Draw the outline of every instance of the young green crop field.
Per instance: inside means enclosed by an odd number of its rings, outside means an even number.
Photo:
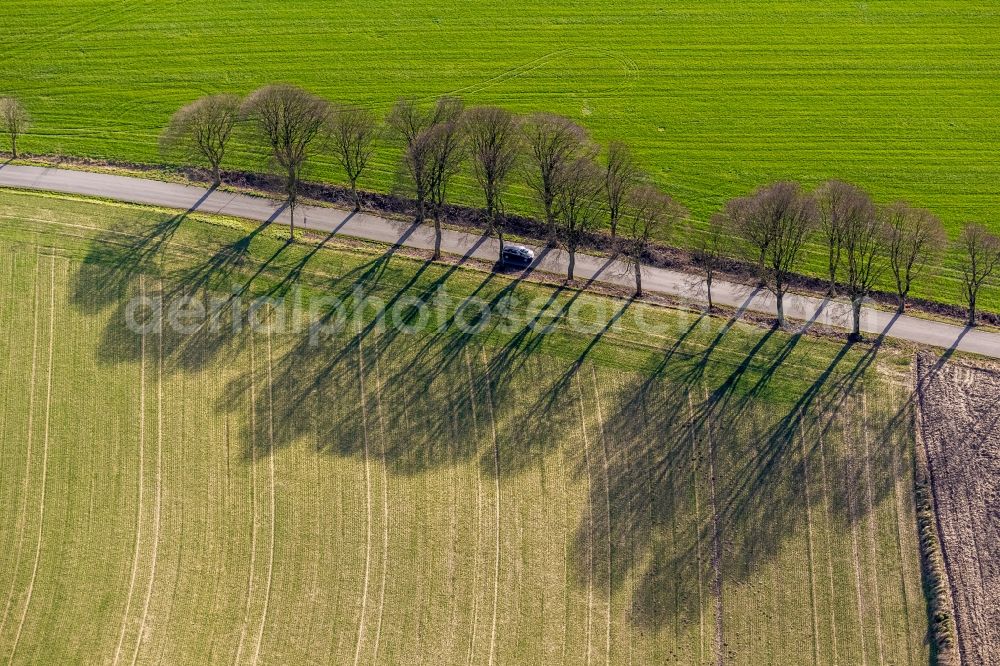
[[[327,238],[285,244],[282,231],[234,220],[9,191],[0,193],[0,465],[0,656],[11,663],[458,663],[923,664],[928,662],[926,605],[922,592],[914,515],[909,361],[893,351],[849,346],[408,258],[375,246],[349,248]],[[149,317],[127,327],[135,297],[176,299],[234,294],[218,325],[184,331]],[[322,336],[290,326],[310,311],[349,323]],[[422,317],[418,305],[441,288],[456,299]],[[290,298],[302,307],[289,313],[275,300],[255,311],[262,296]],[[474,302],[497,306],[489,318],[456,305]],[[258,326],[229,326],[248,306]],[[375,317],[381,302],[406,329]]]

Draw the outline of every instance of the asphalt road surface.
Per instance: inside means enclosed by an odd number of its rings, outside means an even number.
[[[265,198],[212,190],[201,187],[114,175],[62,169],[12,165],[0,165],[0,186],[93,196],[155,206],[227,215],[288,225],[288,214],[281,202]],[[1000,359],[1000,334],[868,308],[863,309],[861,329],[865,332],[942,348],[971,352]],[[296,226],[301,228],[427,250],[433,248],[434,235],[432,227],[390,220],[365,213],[354,214],[340,209],[301,206],[297,209]],[[850,329],[851,315],[849,303],[789,293],[785,300],[786,317],[793,320]],[[643,273],[643,289],[701,303],[707,302],[704,279],[688,273],[645,266]],[[775,300],[771,294],[743,284],[716,281],[713,286],[713,299],[718,304],[771,315],[775,314]],[[634,278],[621,263],[604,258],[578,253],[575,273],[578,278],[633,288]],[[499,250],[497,240],[478,234],[445,230],[441,249],[446,253],[491,261],[496,260]],[[535,268],[555,274],[565,274],[568,257],[565,251],[534,248],[537,256]]]

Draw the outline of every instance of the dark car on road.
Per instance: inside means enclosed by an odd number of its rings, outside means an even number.
[[[532,263],[535,257],[534,252],[527,248],[522,246],[505,244],[501,253],[501,264],[506,267],[517,268],[526,268]]]

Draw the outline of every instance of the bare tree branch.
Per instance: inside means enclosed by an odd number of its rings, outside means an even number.
[[[357,186],[357,182],[367,166],[374,152],[375,142],[378,136],[378,125],[374,114],[368,109],[342,106],[335,108],[331,115],[329,133],[334,155],[346,174],[351,186],[354,203],[354,211],[359,211],[361,207],[360,197]]]
[[[968,223],[964,227],[958,244],[963,251],[962,272],[964,287],[969,309],[968,326],[973,327],[977,325],[977,300],[982,287],[994,284],[1000,271],[1000,237],[989,233],[985,227],[978,223]]]
[[[639,184],[641,180],[642,174],[627,144],[620,141],[614,141],[609,144],[606,157],[604,187],[610,224],[610,230],[612,239],[616,238],[618,224],[622,214],[622,208],[628,200],[630,195]]]
[[[887,237],[884,226],[868,194],[860,189],[849,185],[841,189],[841,194],[836,200],[841,212],[835,214],[839,219],[841,251],[844,256],[843,271],[847,292],[852,304],[853,322],[852,339],[860,339],[860,319],[863,302],[869,296],[884,268]]]
[[[870,201],[865,193],[854,185],[838,180],[832,180],[823,184],[816,192],[818,207],[819,230],[827,249],[827,273],[829,281],[829,294],[831,298],[836,296],[837,277],[841,262],[845,231],[847,227],[854,223],[859,215],[866,215],[870,212],[866,206],[870,206]]]
[[[501,254],[503,250],[504,215],[503,197],[505,186],[519,158],[521,147],[520,125],[518,119],[508,111],[497,107],[476,107],[467,111],[463,120],[468,141],[473,173],[483,192],[487,222],[492,232],[498,235]]]
[[[636,290],[635,295],[640,298],[643,294],[642,283],[642,262],[649,248],[652,239],[665,240],[676,224],[687,216],[686,209],[669,196],[651,185],[637,187],[630,191],[627,199],[623,202],[622,217],[626,239],[624,245],[624,255],[626,263],[632,270],[635,278]]]
[[[788,281],[795,267],[803,245],[814,228],[818,214],[815,199],[802,191],[798,183],[779,182],[759,189],[752,195],[730,201],[727,207],[727,214],[731,225],[757,260],[760,272],[761,284],[776,296],[778,324],[784,327],[784,297],[788,289]]]
[[[708,304],[708,310],[712,311],[714,307],[712,290],[715,274],[720,268],[727,250],[729,235],[731,231],[728,218],[723,213],[716,213],[709,221],[707,228],[698,233],[693,252],[693,259],[705,272]]]
[[[564,164],[553,174],[552,181],[555,188],[554,203],[569,256],[567,279],[571,282],[574,278],[576,251],[588,232],[597,226],[602,211],[600,206],[602,190],[603,173],[596,163],[588,157],[580,157],[573,161]]]
[[[947,244],[947,235],[941,221],[928,210],[911,207],[902,201],[881,209],[880,214],[884,222],[888,236],[888,251],[891,269],[895,280],[900,313],[905,311],[907,298],[911,290],[913,282],[937,263]]]
[[[10,141],[12,158],[16,159],[18,155],[17,143],[20,136],[27,132],[31,125],[31,117],[19,100],[13,97],[0,97],[0,129],[9,136]]]
[[[559,199],[557,178],[568,171],[568,165],[592,153],[592,147],[583,128],[564,117],[547,113],[536,113],[529,117],[523,125],[523,130],[530,166],[527,172],[527,180],[542,210],[549,233],[549,242],[554,245],[556,238]]]
[[[414,190],[414,196],[417,205],[416,220],[422,223],[426,216],[426,202],[431,193],[431,184],[429,180],[432,175],[428,170],[431,164],[429,151],[431,147],[426,132],[432,127],[441,123],[459,121],[463,108],[461,100],[454,97],[441,97],[432,107],[426,107],[411,99],[400,99],[392,108],[386,118],[386,124],[404,143],[403,164]]]
[[[212,173],[213,185],[218,186],[221,182],[220,166],[225,156],[228,143],[239,116],[241,102],[238,96],[228,94],[216,94],[200,98],[175,112],[160,139],[161,150],[168,153],[177,153],[185,159],[206,163]]]
[[[242,115],[253,122],[261,139],[270,150],[273,161],[283,172],[285,177],[287,201],[290,213],[290,238],[294,238],[294,215],[302,171],[315,146],[315,142],[329,121],[329,104],[322,99],[298,87],[286,84],[272,84],[257,90],[246,99],[242,106]]]
[[[428,191],[432,205],[435,230],[435,245],[433,259],[440,259],[442,234],[441,221],[441,212],[447,200],[448,187],[454,175],[458,173],[465,158],[466,146],[461,127],[458,119],[438,122],[423,133],[418,143],[426,143],[429,154]]]

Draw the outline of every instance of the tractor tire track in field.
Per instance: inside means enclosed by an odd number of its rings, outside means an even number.
[[[269,533],[268,556],[263,606],[254,650],[253,663],[258,663],[270,605],[270,600],[272,588],[275,546],[276,507],[275,484],[275,459],[276,455],[274,434],[273,373],[271,325],[269,321],[267,331],[267,373],[266,377],[268,397],[268,490],[269,512]]]
[[[907,566],[907,552],[917,552],[917,547],[913,544],[907,543],[904,536],[905,532],[908,528],[904,525],[904,511],[902,500],[903,493],[900,488],[900,482],[906,473],[898,446],[893,446],[893,478],[892,487],[895,513],[896,537],[897,550],[900,556],[899,565],[900,569],[900,588],[903,601],[904,626],[908,633],[912,633],[911,616],[911,601],[907,584],[907,580],[914,580],[910,577]],[[908,636],[906,641],[907,657],[907,664],[914,664],[912,642]],[[908,549],[912,545],[913,549]]]
[[[359,619],[353,665],[358,666],[365,637],[371,561],[372,541],[372,500],[368,424],[368,414],[364,376],[364,366],[362,345],[360,339],[357,345],[358,355],[358,379],[360,391],[364,469],[366,519],[365,538],[365,559],[363,583],[361,594],[362,601]]]
[[[861,437],[863,444],[863,459],[865,482],[865,493],[867,505],[866,518],[868,537],[872,566],[873,603],[876,627],[878,661],[880,666],[885,664],[884,651],[884,642],[881,613],[881,597],[877,563],[879,562],[876,532],[877,528],[875,508],[873,502],[874,490],[871,471],[870,456],[869,428],[865,427]],[[862,423],[868,425],[868,419],[867,388],[863,388],[861,392]]]
[[[702,551],[700,497],[698,490],[698,464],[696,447],[697,441],[693,427],[689,427],[688,437],[689,441],[692,485],[694,498],[694,526],[696,549],[696,565],[699,616],[699,663],[704,663],[705,659],[704,649],[705,635],[704,605],[702,573],[703,558]],[[695,421],[694,408],[689,392],[688,397],[689,414],[688,423],[692,425]]]
[[[386,445],[385,424],[382,403],[382,385],[380,364],[377,356],[375,360],[376,400],[376,408],[378,416],[380,440],[380,450],[383,514],[382,555],[382,572],[379,590],[379,598],[373,656],[372,663],[377,663],[380,645],[389,559],[389,512],[388,489],[388,471]]]
[[[839,651],[835,607],[836,592],[835,585],[835,576],[833,562],[833,545],[831,535],[833,529],[830,513],[830,497],[825,450],[825,436],[821,435],[818,439],[819,452],[820,458],[821,486],[823,498],[823,507],[825,542],[827,557],[827,571],[829,584],[830,600],[829,612],[830,618],[831,640],[834,665],[839,663]]]
[[[476,542],[473,561],[473,588],[472,629],[467,657],[467,666],[474,664],[475,648],[478,633],[479,597],[479,573],[482,527],[482,507],[483,503],[482,494],[481,466],[476,464],[476,511],[477,518],[476,525]],[[478,437],[479,428],[474,387],[474,378],[470,359],[466,356],[466,365],[468,373],[468,379],[470,406],[470,410],[473,423],[473,431]]]
[[[800,452],[803,478],[803,490],[805,497],[805,505],[807,536],[807,550],[810,591],[810,604],[812,619],[813,649],[813,656],[814,664],[819,664],[820,658],[820,644],[818,610],[817,603],[815,552],[813,533],[813,524],[811,502],[811,490],[808,454],[805,443],[805,432],[800,422],[799,431]]]
[[[51,274],[49,288],[49,331],[48,368],[45,393],[45,417],[42,442],[42,467],[41,496],[38,501],[38,540],[35,546],[35,558],[31,568],[31,576],[28,580],[28,589],[17,630],[14,634],[14,645],[9,653],[12,664],[17,653],[17,647],[21,640],[21,633],[24,628],[24,622],[28,615],[28,610],[31,606],[31,596],[35,589],[35,581],[38,576],[38,565],[42,556],[42,538],[45,525],[45,488],[48,475],[49,453],[49,428],[51,424],[52,396],[52,373],[56,310],[56,258],[52,258]]]
[[[494,410],[492,390],[490,385],[489,366],[484,351],[483,358],[485,373],[485,387],[487,395],[487,405],[492,436],[492,448],[494,469],[495,515],[495,549],[492,615],[489,666],[493,665],[495,660],[500,569],[501,549],[500,517],[501,513],[500,476],[500,457],[496,421]]]
[[[26,438],[25,473],[20,507],[18,515],[18,534],[13,572],[2,619],[0,619],[0,635],[3,635],[13,602],[18,572],[22,556],[24,535],[26,530],[28,493],[30,489],[31,461],[33,442],[34,412],[34,400],[37,377],[38,338],[39,322],[39,278],[40,254],[36,248],[35,259],[33,309],[33,330],[32,363],[29,385],[28,400],[28,422]]]
[[[592,653],[592,634],[594,595],[594,540],[593,500],[592,491],[593,486],[590,459],[589,440],[587,432],[585,408],[581,383],[577,376],[575,383],[578,389],[578,400],[580,419],[580,426],[583,442],[584,461],[587,483],[586,494],[588,499],[586,511],[587,517],[587,603],[586,626],[586,664],[590,666]]]
[[[595,368],[591,365],[597,419],[600,433],[603,479],[603,489],[605,501],[605,523],[604,527],[606,538],[606,590],[607,620],[605,642],[606,664],[610,664],[611,656],[612,610],[612,582],[613,572],[611,511],[610,486],[609,455],[599,388]]]
[[[866,666],[868,662],[867,649],[865,641],[865,603],[862,579],[862,570],[859,552],[857,528],[857,519],[858,513],[853,488],[855,480],[850,464],[853,454],[853,447],[851,443],[852,435],[848,433],[847,425],[845,422],[844,430],[845,438],[844,445],[847,450],[844,485],[847,496],[848,520],[850,522],[852,559],[858,608],[858,633],[861,652],[861,666]]]
[[[163,410],[163,322],[160,316],[159,321],[157,356],[157,433],[154,512],[153,513],[153,545],[150,564],[150,572],[141,615],[131,662],[132,666],[137,663],[139,652],[144,635],[153,588],[156,575],[160,534],[162,495],[162,456]],[[159,286],[159,291],[163,293],[163,286],[162,281]]]
[[[41,492],[39,503],[39,521],[35,554],[26,594],[26,598],[14,639],[11,653],[10,662],[14,662],[20,638],[31,603],[39,566],[43,541],[43,533],[45,513],[45,495],[47,479],[48,446],[49,442],[52,388],[54,341],[55,297],[55,258],[51,262],[50,281],[50,298],[48,344],[48,360],[46,398],[43,437],[41,480],[40,484]]]
[[[711,565],[713,573],[712,592],[714,599],[714,640],[715,662],[717,666],[724,666],[723,585],[722,562],[723,555],[722,544],[722,527],[720,523],[716,481],[717,455],[715,434],[712,429],[713,423],[709,417],[705,423],[708,452],[710,491],[710,499],[712,515],[712,546]],[[708,392],[706,387],[704,399],[709,400]]]
[[[131,568],[130,581],[117,646],[112,664],[119,662],[124,641],[127,631],[128,619],[135,587],[141,542],[143,518],[142,514],[143,496],[145,429],[146,405],[145,406],[146,360],[147,335],[144,326],[140,334],[140,352],[139,356],[140,370],[139,395],[139,421],[138,472],[136,522],[136,531]],[[145,280],[141,275],[139,282],[141,296],[145,298]]]
[[[256,478],[257,447],[256,436],[257,429],[256,420],[256,404],[255,349],[253,327],[249,327],[249,373],[250,439],[249,445],[250,455],[250,475],[251,536],[246,600],[242,625],[234,664],[241,664],[247,628],[250,622],[254,592],[254,572],[256,563],[257,528],[258,520],[255,482]]]

